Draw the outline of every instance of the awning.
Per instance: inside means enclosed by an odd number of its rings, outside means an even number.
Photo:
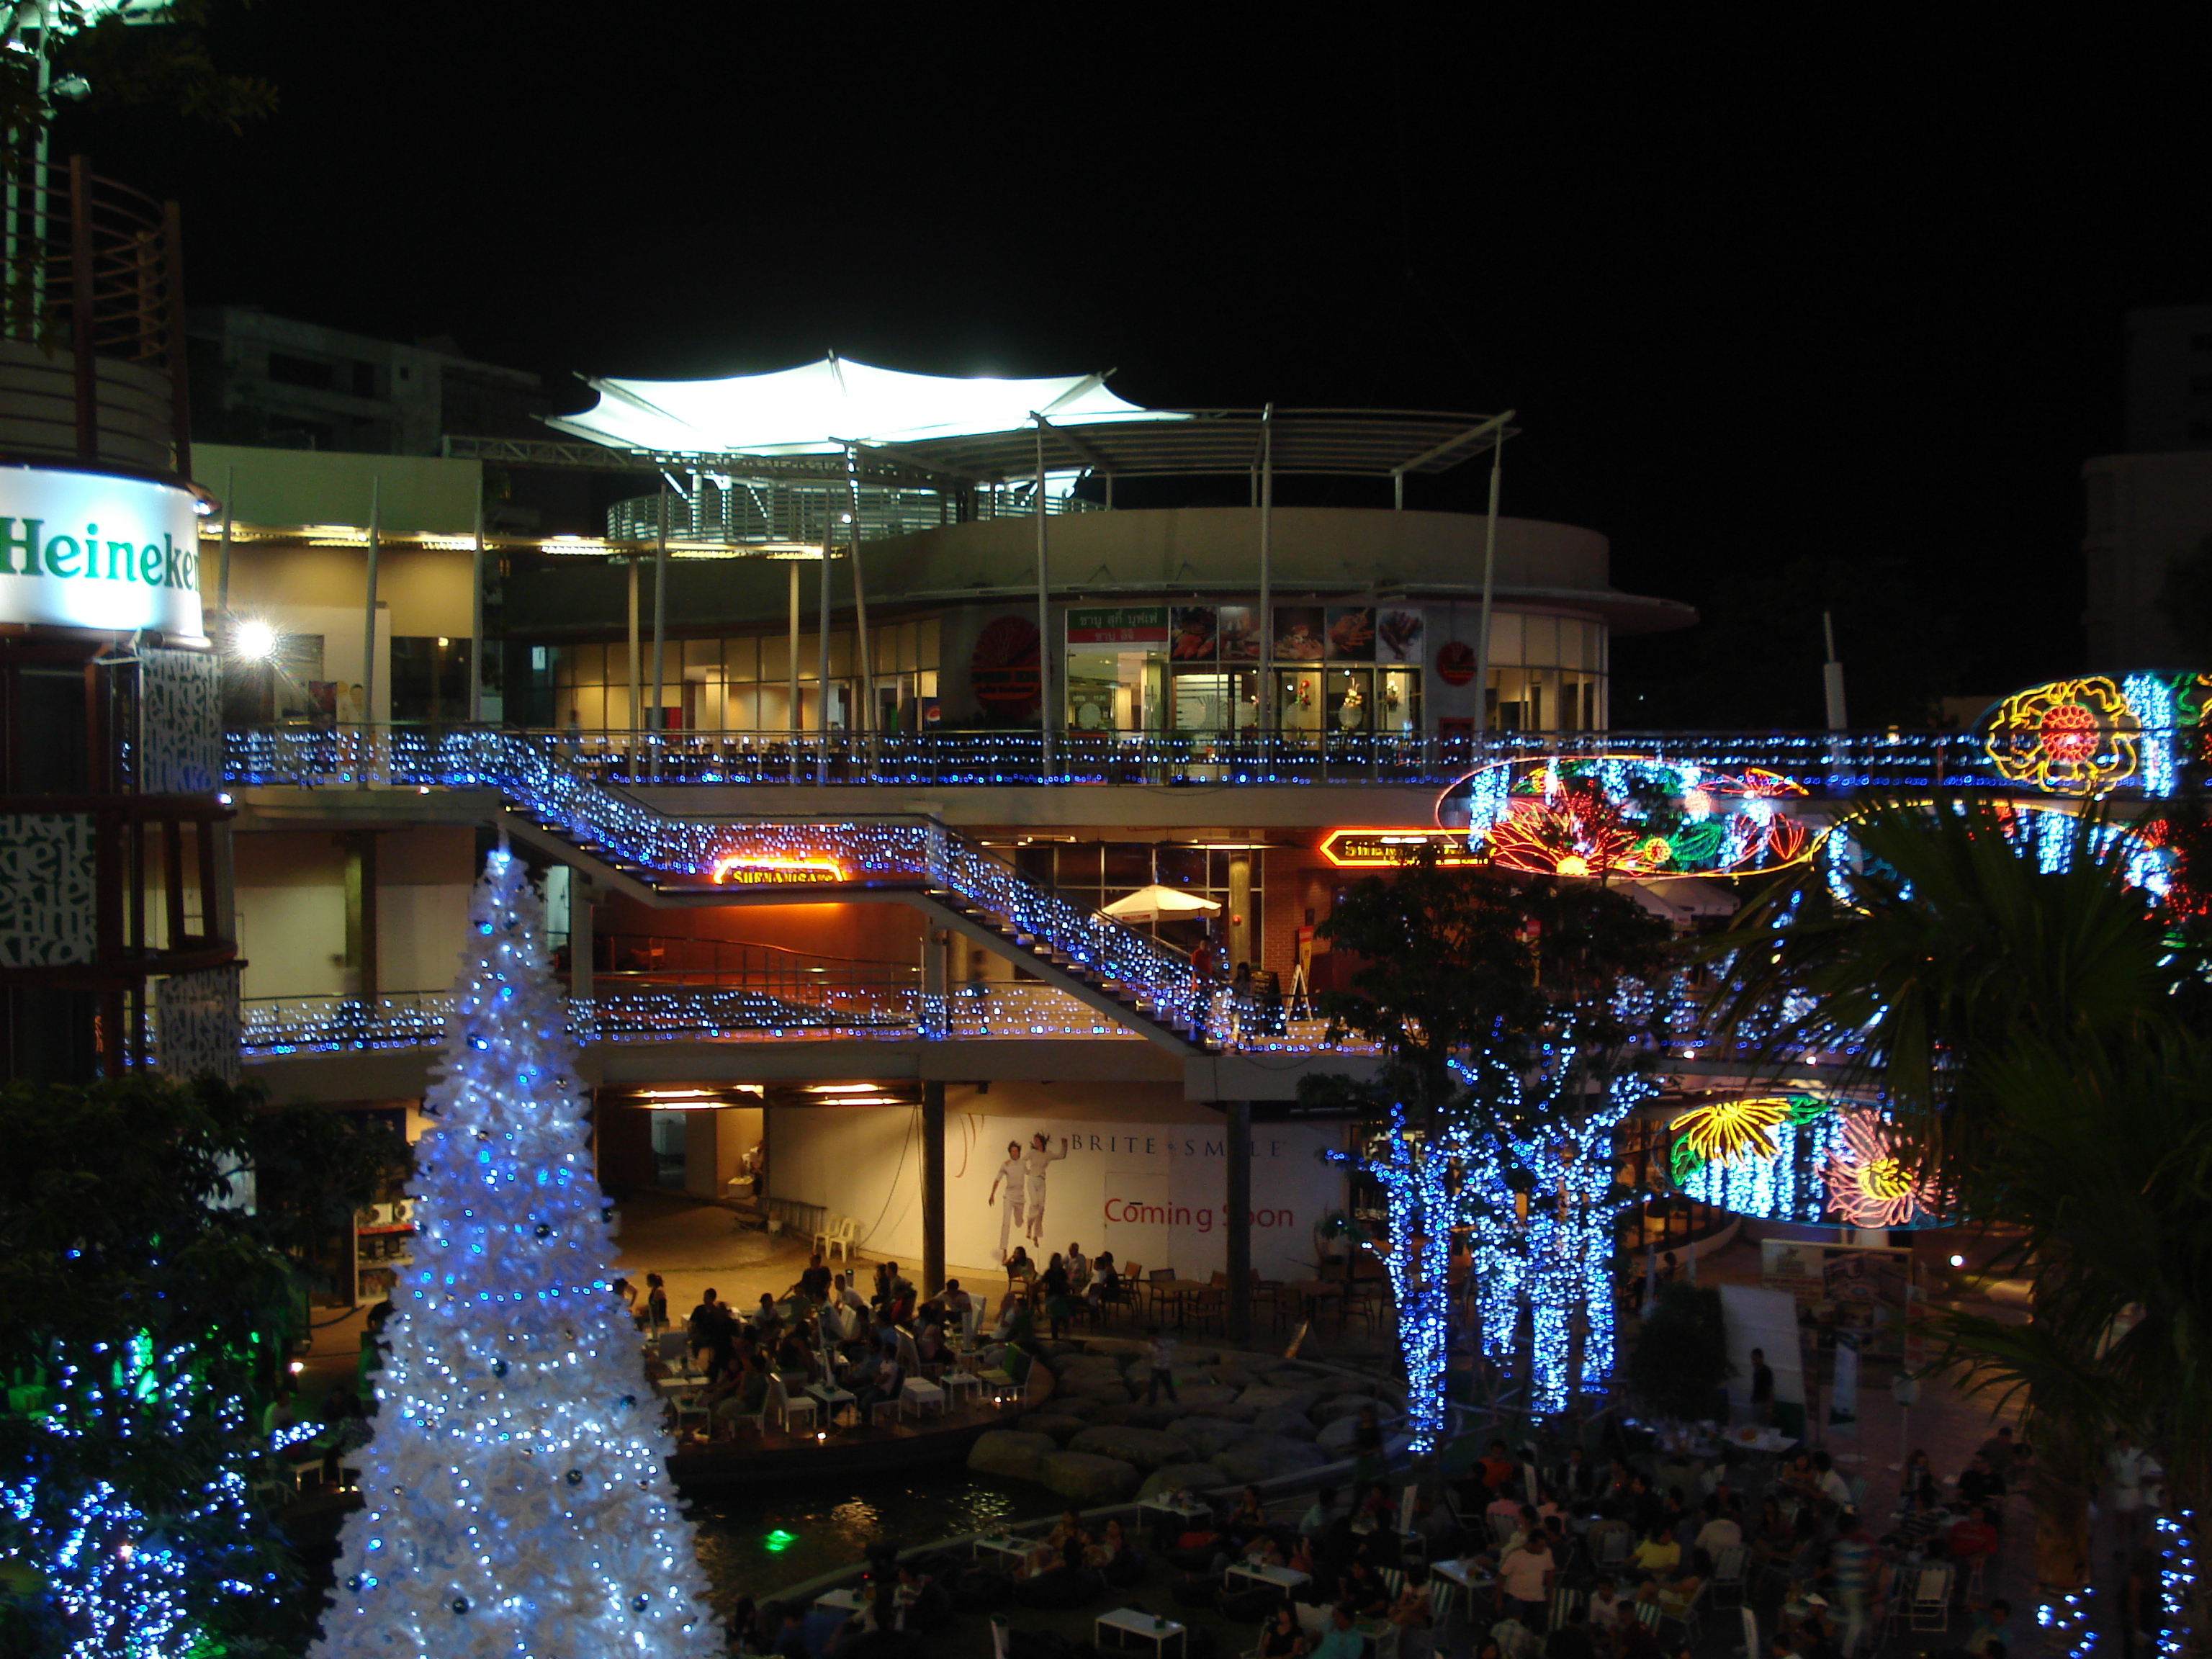
[[[1190,919],[1219,913],[1221,904],[1191,893],[1155,884],[1140,889],[1103,908],[1103,914],[1120,921],[1146,922]]]

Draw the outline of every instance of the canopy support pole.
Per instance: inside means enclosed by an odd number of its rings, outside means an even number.
[[[483,663],[484,624],[485,516],[481,481],[477,494],[474,533],[471,550],[470,661],[468,670],[467,718],[471,726],[481,723],[483,717]]]
[[[834,544],[834,526],[830,520],[828,490],[824,491],[819,602],[817,669],[817,782],[825,786],[828,781],[827,735],[830,728],[830,684],[832,590],[831,561]]]
[[[1049,781],[1053,765],[1053,712],[1048,623],[1048,540],[1044,439],[1045,422],[1041,415],[1036,416],[1036,536],[1037,635],[1041,750],[1041,781]]]
[[[364,729],[374,726],[375,693],[377,689],[376,616],[379,586],[379,558],[380,548],[380,475],[372,477],[372,495],[366,557],[366,602],[364,621],[364,646],[360,715]]]
[[[659,751],[665,724],[665,600],[667,574],[667,539],[669,492],[665,488],[659,493],[656,532],[653,619],[653,702],[651,706],[649,775],[653,782],[659,782]]]
[[[1273,682],[1273,650],[1274,640],[1272,617],[1272,405],[1270,402],[1262,412],[1260,465],[1257,469],[1259,521],[1259,584],[1257,626],[1260,645],[1257,725],[1263,738],[1276,729],[1277,699]],[[1232,696],[1231,719],[1232,734],[1236,725]]]
[[[1497,432],[1492,443],[1492,465],[1489,483],[1475,681],[1478,702],[1476,724],[1479,740],[1487,743],[1491,707],[1489,684],[1497,528],[1499,508],[1502,451],[1506,426],[1515,413],[1510,410],[1497,418]]]
[[[848,497],[851,521],[848,542],[855,607],[855,650],[854,664],[857,677],[859,708],[855,710],[858,729],[869,738],[872,762],[875,754],[874,739],[877,731],[872,653],[869,633],[861,556],[860,503],[858,493],[857,446],[846,446]]]
[[[794,557],[788,561],[788,612],[787,726],[794,737],[805,732],[799,693],[799,657],[801,627],[801,562]]]

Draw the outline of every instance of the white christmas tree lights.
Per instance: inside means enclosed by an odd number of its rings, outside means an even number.
[[[721,1654],[724,1638],[704,1605],[705,1583],[664,1463],[671,1448],[655,1413],[631,1326],[610,1291],[610,1246],[602,1197],[585,1152],[582,1090],[543,944],[542,905],[503,847],[477,886],[443,1065],[424,1107],[435,1121],[417,1146],[415,1261],[396,1287],[374,1437],[359,1456],[364,1507],[349,1519],[315,1659],[435,1656],[440,1659],[610,1659],[626,1653],[678,1659]]]

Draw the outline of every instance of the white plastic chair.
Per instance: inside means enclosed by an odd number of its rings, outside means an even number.
[[[822,1224],[813,1236],[811,1250],[826,1257],[838,1240],[843,1222],[842,1217],[825,1212]]]
[[[1924,1567],[1917,1576],[1911,1595],[1909,1614],[1910,1628],[1916,1632],[1948,1632],[1950,1615],[1951,1569],[1945,1565]]]
[[[937,1383],[919,1376],[908,1374],[906,1378],[899,1397],[902,1416],[907,1405],[911,1405],[917,1421],[933,1407],[940,1417],[946,1412],[947,1398],[945,1390]]]
[[[817,1417],[817,1404],[811,1397],[803,1396],[794,1399],[786,1389],[781,1376],[771,1374],[769,1381],[769,1409],[775,1412],[785,1432],[789,1433],[794,1431],[794,1418],[803,1418],[806,1427],[811,1429],[815,1426]]]

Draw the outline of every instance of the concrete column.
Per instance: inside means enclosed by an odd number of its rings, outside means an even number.
[[[1255,921],[1251,913],[1251,854],[1238,850],[1231,854],[1228,867],[1228,896],[1224,946],[1231,972],[1238,963],[1249,963],[1256,973],[1261,967]]]
[[[569,906],[570,990],[572,997],[587,999],[594,994],[593,962],[595,949],[595,894],[580,874],[572,869],[569,879]]]
[[[924,1082],[921,1111],[922,1156],[922,1256],[921,1291],[927,1297],[942,1289],[945,1273],[945,1085],[941,1082]]]
[[[1225,1102],[1226,1124],[1224,1202],[1228,1287],[1224,1324],[1229,1340],[1241,1343],[1249,1340],[1251,1329],[1251,1118],[1249,1101]]]
[[[347,964],[354,981],[352,994],[368,1001],[380,995],[376,830],[359,830],[345,835],[345,945]]]

